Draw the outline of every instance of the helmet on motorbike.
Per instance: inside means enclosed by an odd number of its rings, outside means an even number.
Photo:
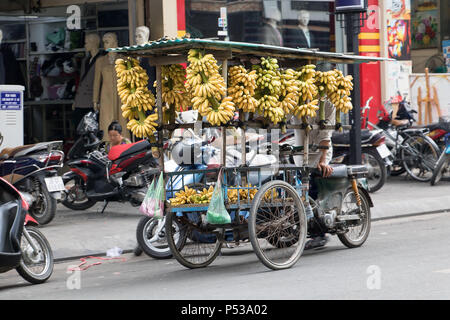
[[[97,120],[97,113],[95,112],[90,112],[86,114],[85,114],[80,122],[77,127],[77,135],[81,135],[85,134],[89,132],[96,133],[98,130],[99,126]]]

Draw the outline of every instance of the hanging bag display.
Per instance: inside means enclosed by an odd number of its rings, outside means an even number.
[[[222,181],[223,169],[220,169],[217,182],[213,192],[209,207],[207,213],[207,222],[211,224],[227,224],[231,223],[231,218],[225,206],[224,201],[224,194],[222,186]]]
[[[150,216],[150,199],[151,199],[155,189],[154,184],[154,180],[153,180],[147,191],[146,195],[140,206],[139,210],[142,214]]]
[[[153,217],[157,219],[159,219],[163,218],[164,214],[165,189],[165,186],[163,173],[162,171],[159,178],[154,192],[152,200],[154,204]]]

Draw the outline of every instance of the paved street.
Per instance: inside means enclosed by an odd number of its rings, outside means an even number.
[[[56,264],[53,275],[46,284],[30,286],[14,271],[0,275],[0,299],[188,299],[257,299],[431,299],[450,299],[450,258],[448,252],[450,221],[450,212],[441,213],[373,222],[369,239],[363,247],[355,249],[346,249],[335,236],[325,249],[305,252],[299,262],[291,269],[276,272],[266,269],[259,261],[248,244],[238,248],[224,250],[222,255],[207,268],[194,270],[185,269],[175,260],[155,260],[144,255],[137,257],[131,254],[122,255],[126,260],[105,261],[80,273],[80,282],[70,282],[72,287],[79,283],[80,289],[68,289],[67,282],[74,274],[67,272],[68,268],[80,264],[79,259]],[[90,259],[87,264],[98,262]]]

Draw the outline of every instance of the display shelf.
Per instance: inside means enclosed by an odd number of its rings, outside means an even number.
[[[31,100],[30,101],[26,101],[24,102],[24,106],[46,105],[58,105],[58,104],[62,105],[73,104],[74,102],[74,100],[33,100],[35,101]]]
[[[28,54],[31,55],[46,55],[59,54],[76,53],[85,52],[85,49],[83,48],[80,48],[71,50],[53,51],[55,52],[49,51],[32,51]]]

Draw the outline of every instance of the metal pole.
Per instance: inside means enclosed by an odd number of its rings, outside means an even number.
[[[350,114],[350,123],[352,127],[350,131],[350,164],[361,164],[361,127],[360,104],[360,82],[359,65],[354,63],[352,67],[353,71],[353,80],[354,86],[352,103],[353,101],[353,108]],[[347,15],[347,37],[352,39],[352,50],[355,55],[359,55],[359,44],[358,35],[359,35],[360,13],[351,13]]]
[[[158,125],[162,127],[163,121],[163,117],[162,96],[161,71],[161,66],[157,64],[156,69],[156,73],[157,89],[156,87],[157,93],[156,101],[157,103],[158,121]],[[163,147],[159,147],[159,165],[161,169],[161,172],[164,172],[164,152]],[[161,128],[158,132],[158,142],[159,144],[163,144],[163,137],[164,139],[163,129]]]

